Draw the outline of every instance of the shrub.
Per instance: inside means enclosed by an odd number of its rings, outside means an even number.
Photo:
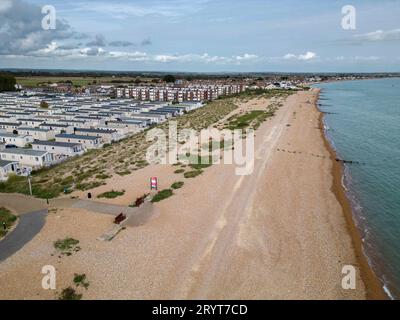
[[[173,189],[177,189],[181,188],[184,184],[184,182],[180,181],[178,182],[176,182],[171,185],[172,190]]]
[[[14,224],[17,219],[17,217],[11,213],[8,209],[4,208],[0,208],[0,238],[5,236],[7,234],[7,229],[8,229]],[[3,225],[5,222],[6,230],[4,230]]]
[[[76,252],[80,251],[81,248],[78,246],[79,242],[80,241],[72,238],[66,238],[62,240],[56,240],[58,241],[54,242],[54,247],[61,252],[61,254],[69,256],[74,252]]]
[[[167,198],[171,197],[173,194],[173,193],[172,189],[164,189],[156,194],[151,201],[152,202],[158,202]]]
[[[86,275],[84,274],[74,274],[74,278],[73,281],[74,283],[77,287],[82,286],[86,289],[89,287],[89,283],[86,278]]]
[[[59,300],[81,300],[82,296],[82,294],[77,294],[75,290],[71,287],[70,287],[63,289],[59,297]]]
[[[119,191],[112,190],[112,191],[105,192],[101,194],[98,195],[97,198],[106,198],[111,199],[116,198],[125,194],[125,190]]]
[[[187,178],[193,178],[203,173],[203,171],[201,170],[197,170],[193,171],[185,172],[184,177]]]

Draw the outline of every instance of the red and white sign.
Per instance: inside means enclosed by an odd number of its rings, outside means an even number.
[[[150,189],[153,190],[157,190],[158,188],[158,181],[157,177],[151,177],[150,180]]]

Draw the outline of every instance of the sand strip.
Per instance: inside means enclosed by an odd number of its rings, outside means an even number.
[[[321,131],[321,135],[324,141],[325,146],[331,156],[332,162],[332,180],[333,178],[332,190],[341,206],[347,223],[348,230],[352,240],[356,257],[359,264],[361,275],[366,287],[367,299],[386,299],[388,298],[383,289],[382,284],[369,265],[366,256],[364,255],[363,248],[362,239],[353,219],[353,214],[350,202],[347,196],[344,188],[342,184],[343,173],[343,164],[336,161],[337,157],[336,153],[324,133],[323,113],[318,109],[317,104],[314,105],[320,114],[319,120]]]

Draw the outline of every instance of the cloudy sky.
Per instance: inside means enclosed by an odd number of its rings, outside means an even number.
[[[400,71],[400,0],[331,0],[327,1],[313,0],[270,0],[105,0],[0,0],[0,68],[56,68],[71,69],[163,71],[198,71],[217,72],[224,71],[345,72]],[[356,10],[356,29],[346,30],[342,26],[342,7],[351,4]],[[56,9],[55,30],[44,30],[42,26],[43,15],[42,8],[48,4]]]

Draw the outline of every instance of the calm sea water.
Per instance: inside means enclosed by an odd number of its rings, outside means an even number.
[[[378,276],[385,284],[385,290],[393,298],[400,299],[400,78],[390,79],[351,81],[322,84],[315,87],[322,88],[320,104],[320,109],[326,112],[324,119],[327,135],[339,157],[346,160],[358,161],[362,164],[345,164],[345,174],[344,185],[348,192],[348,196],[352,203],[355,221],[362,235],[364,243],[364,250],[373,268]]]

